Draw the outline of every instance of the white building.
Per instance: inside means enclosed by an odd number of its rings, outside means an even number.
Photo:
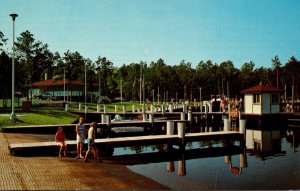
[[[260,84],[258,85],[241,91],[242,94],[244,94],[244,114],[259,115],[263,115],[268,114],[266,115],[280,113],[280,94],[281,90],[277,88]]]

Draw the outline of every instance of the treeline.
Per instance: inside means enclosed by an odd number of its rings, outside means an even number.
[[[163,59],[159,59],[150,63],[145,62],[124,64],[120,67],[114,67],[112,62],[108,58],[99,56],[97,60],[93,61],[88,58],[84,58],[78,51],[74,52],[68,51],[61,55],[57,52],[52,52],[48,49],[48,45],[34,39],[34,35],[28,31],[24,31],[16,38],[15,45],[15,82],[16,92],[24,92],[24,86],[45,79],[45,75],[50,79],[62,79],[65,73],[66,79],[84,81],[86,73],[88,88],[92,88],[91,84],[96,84],[100,95],[107,96],[110,98],[119,97],[122,89],[122,96],[128,100],[143,100],[147,99],[152,100],[154,95],[156,101],[158,97],[162,101],[169,101],[172,99],[199,99],[201,90],[202,99],[209,99],[211,95],[224,95],[232,97],[238,97],[241,90],[258,84],[261,82],[266,85],[270,85],[282,89],[286,88],[282,95],[290,97],[292,93],[292,87],[293,85],[296,99],[299,95],[300,71],[300,62],[293,56],[283,64],[277,55],[269,59],[273,66],[270,68],[262,67],[256,68],[254,63],[251,61],[244,63],[241,68],[235,68],[234,63],[229,60],[219,63],[214,63],[210,60],[204,61],[199,61],[194,69],[191,63],[183,60],[176,65],[170,66]],[[0,58],[0,94],[1,98],[11,98],[11,76],[12,51],[8,51],[3,49],[8,40],[0,30],[0,49],[1,53]]]

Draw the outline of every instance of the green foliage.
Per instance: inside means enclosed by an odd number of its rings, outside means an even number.
[[[62,79],[65,73],[66,79],[85,81],[85,75],[87,81],[88,87],[87,91],[98,91],[100,96],[106,96],[105,102],[109,103],[116,97],[120,97],[121,92],[126,100],[138,101],[147,99],[152,100],[168,101],[172,98],[183,99],[191,99],[199,97],[199,88],[202,88],[202,99],[209,99],[211,94],[221,94],[228,95],[232,97],[239,96],[241,90],[262,82],[263,84],[275,86],[282,89],[286,84],[288,89],[294,84],[296,95],[300,95],[300,63],[294,56],[283,65],[277,55],[270,60],[272,63],[272,68],[264,68],[266,67],[255,68],[255,63],[251,61],[244,63],[240,69],[236,68],[231,60],[227,60],[220,63],[214,63],[210,60],[205,61],[201,60],[194,69],[191,63],[183,60],[179,63],[171,63],[175,65],[168,65],[161,57],[156,61],[149,63],[144,62],[125,64],[119,68],[113,67],[113,63],[107,57],[100,57],[95,61],[85,58],[78,52],[67,51],[61,56],[58,52],[53,53],[48,49],[48,45],[36,40],[29,30],[21,33],[16,42],[16,68],[16,91],[21,91],[25,85],[38,81],[43,80],[46,72],[49,79]],[[11,56],[1,49],[7,40],[0,30],[0,69],[0,78],[1,82],[7,82],[11,81]],[[0,83],[0,98],[4,99],[11,97],[11,88],[10,83]],[[95,99],[90,102],[98,101]]]

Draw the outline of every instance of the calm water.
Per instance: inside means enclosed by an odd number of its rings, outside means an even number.
[[[188,143],[184,151],[180,151],[175,145],[172,151],[167,152],[167,147],[163,145],[131,148],[116,148],[114,151],[114,157],[121,159],[116,159],[127,165],[130,170],[150,178],[172,189],[224,189],[228,190],[237,189],[300,189],[300,155],[299,150],[300,130],[263,130],[265,131],[247,129],[246,135],[246,147],[240,147],[238,142],[233,142],[231,146],[221,143],[212,141]]]

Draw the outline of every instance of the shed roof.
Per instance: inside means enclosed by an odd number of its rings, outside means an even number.
[[[270,86],[260,84],[255,86],[254,86],[247,89],[241,91],[241,93],[245,94],[248,93],[277,93],[281,92],[281,90],[277,88]]]

